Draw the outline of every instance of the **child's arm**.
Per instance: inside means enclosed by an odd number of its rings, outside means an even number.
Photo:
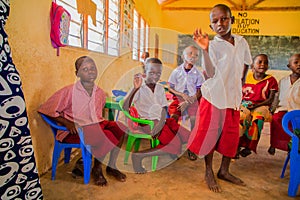
[[[163,107],[165,108],[162,108],[161,116],[160,120],[154,127],[151,133],[152,136],[154,137],[158,135],[161,131],[163,127],[165,124],[166,117],[167,113],[167,107]]]
[[[132,103],[133,98],[137,91],[138,91],[142,84],[142,74],[140,73],[134,75],[134,79],[133,82],[134,86],[133,90],[131,90],[130,94],[126,96],[124,100],[123,109],[128,111],[130,106]]]
[[[213,77],[215,73],[215,68],[212,63],[208,53],[209,41],[208,34],[203,32],[203,34],[201,30],[202,29],[196,29],[193,36],[194,41],[200,46],[203,51],[204,65],[205,70],[206,74],[209,78]]]
[[[275,90],[270,90],[270,92],[269,96],[266,100],[262,102],[257,104],[253,104],[248,106],[249,109],[254,109],[261,106],[270,106],[274,100],[275,95],[277,91]]]
[[[168,88],[169,92],[175,95],[176,96],[178,96],[182,98],[186,101],[190,100],[189,99],[189,96],[187,94],[179,92],[175,90],[174,86],[172,86],[169,82],[168,84]]]
[[[242,85],[244,85],[244,82],[245,84],[247,74],[249,67],[248,65],[244,64],[244,67],[242,81]]]
[[[60,116],[58,117],[52,117],[48,115],[45,115],[48,117],[58,123],[64,126],[69,130],[70,134],[78,134],[77,127],[80,126],[76,124],[76,123],[69,120],[65,118]]]

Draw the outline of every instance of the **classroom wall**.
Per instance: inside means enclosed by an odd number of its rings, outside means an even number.
[[[112,89],[122,89],[126,90],[131,86],[133,74],[141,71],[139,62],[131,60],[131,51],[127,49],[123,50],[120,57],[115,57],[109,56],[99,53],[89,52],[80,48],[68,47],[61,48],[60,52],[60,56],[56,56],[56,50],[52,48],[49,37],[50,28],[49,15],[51,0],[28,0],[24,1],[16,0],[11,0],[11,7],[10,16],[7,22],[6,29],[12,50],[13,60],[21,76],[28,114],[31,133],[38,169],[40,174],[44,173],[51,167],[51,163],[53,144],[53,136],[49,128],[42,120],[37,112],[38,106],[42,103],[56,91],[66,85],[76,82],[74,63],[77,58],[83,55],[89,55],[94,59],[97,65],[99,73],[96,83],[110,96]],[[167,80],[170,73],[177,64],[176,60],[178,45],[178,35],[184,33],[192,33],[195,27],[207,27],[208,12],[186,12],[174,13],[167,11],[162,12],[156,0],[135,0],[136,8],[143,16],[152,28],[150,30],[150,54],[154,57],[155,37],[158,36],[159,40],[159,58],[161,58],[165,66],[161,80]],[[266,18],[270,24],[267,28],[261,27],[262,33],[267,34],[279,34],[284,35],[295,34],[299,35],[299,26],[291,27],[298,22],[299,14],[293,13],[288,14],[286,24],[281,21],[274,29],[269,28],[276,18],[285,17],[283,13],[278,16],[271,17],[271,15]]]

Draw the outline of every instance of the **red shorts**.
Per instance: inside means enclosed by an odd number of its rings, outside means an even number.
[[[175,114],[179,116],[183,116],[182,115],[181,111],[177,109],[179,105],[180,102],[183,102],[180,100],[175,96],[173,96],[173,100],[171,104],[169,105],[168,110],[168,111],[170,115]],[[187,107],[187,111],[189,116],[196,116],[197,111],[199,103],[200,102],[196,101],[195,102]]]
[[[195,127],[192,132],[188,144],[188,148],[193,152],[199,155],[206,155],[211,153],[216,150],[223,155],[229,157],[235,157],[239,142],[239,119],[240,115],[239,111],[231,109],[219,109],[215,107],[210,103],[206,99],[202,98],[200,104],[197,115]]]
[[[118,145],[120,140],[125,133],[126,128],[123,124],[119,122],[103,120],[102,122],[94,124],[84,126],[83,128],[85,144],[91,145],[92,154],[97,158],[100,158],[104,156],[109,152],[115,147]],[[63,142],[68,143],[79,143],[80,141],[80,137],[76,134],[69,134],[64,138]]]

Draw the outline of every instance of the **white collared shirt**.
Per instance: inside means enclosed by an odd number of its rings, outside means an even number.
[[[288,99],[288,103],[287,105],[288,111],[296,110],[300,110],[300,78],[295,82],[294,82],[290,90],[289,96]]]
[[[186,72],[184,68],[184,64],[182,64],[173,70],[170,76],[168,82],[171,84],[169,85],[174,85],[174,89],[179,92],[183,93],[186,89],[188,91],[188,95],[190,96],[194,96],[196,93],[197,89],[199,89],[204,81],[205,80],[203,74],[195,67],[197,66],[193,66],[190,71]]]
[[[145,83],[143,83],[139,90],[135,94],[132,102],[137,110],[140,118],[144,119],[155,120],[160,120],[161,116],[162,108],[168,106],[168,103],[166,98],[165,91],[164,87],[160,84],[157,83],[153,93],[151,90]],[[130,94],[131,92],[127,93]]]
[[[209,55],[213,65],[215,68],[215,73],[214,77],[208,79],[201,85],[202,96],[214,106],[220,109],[232,108],[233,109],[238,109],[240,105],[242,98],[242,81],[241,81],[243,74],[244,64],[249,65],[252,63],[251,53],[247,41],[241,36],[237,35],[233,35],[234,39],[234,45],[216,36],[209,43]],[[203,59],[203,66],[205,70],[205,64]]]

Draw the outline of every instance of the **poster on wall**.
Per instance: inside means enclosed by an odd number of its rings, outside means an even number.
[[[122,41],[122,47],[125,48],[130,48],[132,47],[133,29],[133,14],[134,4],[133,0],[123,0],[123,21],[122,28],[123,26],[122,34],[123,32]]]

